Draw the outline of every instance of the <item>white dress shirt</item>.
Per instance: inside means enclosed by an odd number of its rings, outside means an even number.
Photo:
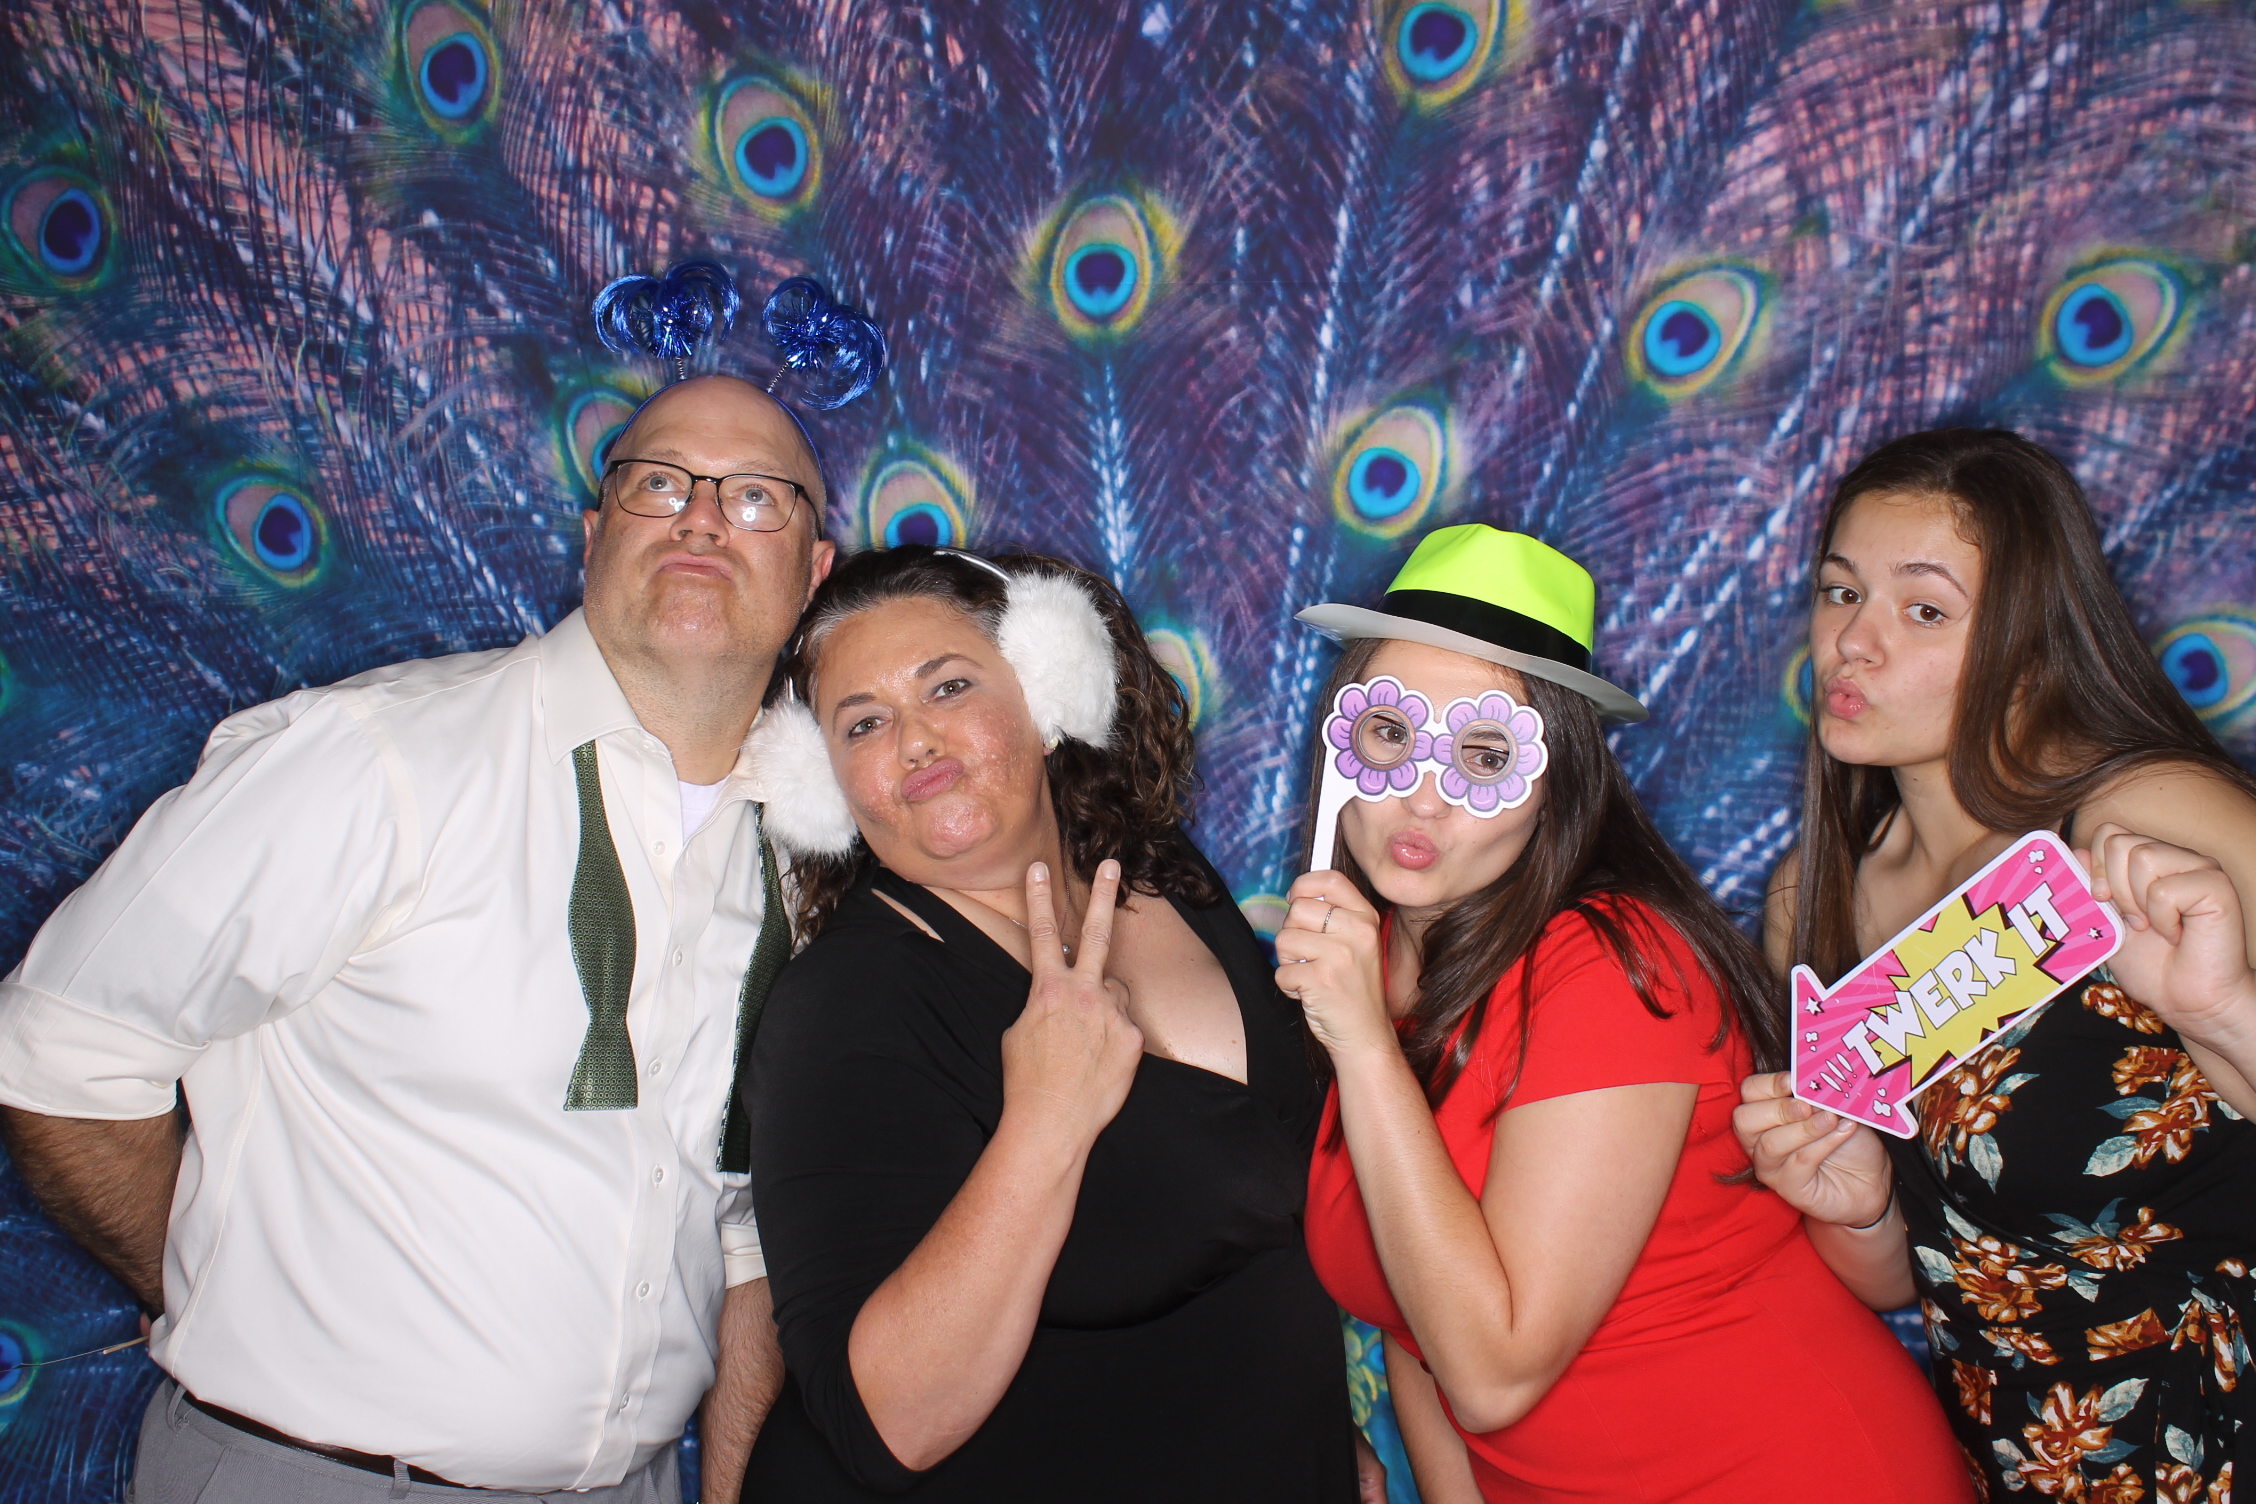
[[[609,1486],[673,1443],[712,1379],[723,1287],[764,1273],[745,1180],[715,1168],[734,1064],[739,990],[762,918],[762,880],[752,786],[741,760],[708,819],[685,842],[677,774],[663,744],[641,729],[579,613],[516,648],[398,665],[242,712],[216,728],[190,783],[158,799],[111,858],[55,912],[0,992],[0,1102],[54,1116],[138,1120],[171,1111],[178,1080],[193,1118],[173,1206],[153,1356],[194,1395],[305,1440],[399,1457],[463,1484],[530,1490]],[[572,749],[596,740],[608,822],[636,915],[636,953],[628,1013],[641,1105],[628,1111],[563,1110],[589,1017],[566,932],[580,825]]]

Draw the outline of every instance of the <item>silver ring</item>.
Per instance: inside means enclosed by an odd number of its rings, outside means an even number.
[[[1320,934],[1328,934],[1329,921],[1333,916],[1336,907],[1328,904],[1326,915],[1320,930]]]

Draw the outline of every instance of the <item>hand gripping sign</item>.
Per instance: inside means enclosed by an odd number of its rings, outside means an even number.
[[[1828,990],[1805,965],[1793,968],[1792,1084],[1795,1097],[1903,1138],[1917,1131],[1909,1102],[1941,1075],[1978,1052],[2005,1029],[2030,1016],[2121,947],[2124,929],[2116,909],[2092,896],[2089,877],[2056,835],[2041,831],[2023,837]]]
[[[1549,763],[1541,714],[1500,689],[1450,702],[1436,720],[1427,699],[1388,675],[1342,686],[1324,725],[1325,757],[1310,862],[1312,872],[1332,867],[1338,819],[1350,799],[1378,800],[1410,794],[1432,765],[1441,799],[1484,819],[1524,804]]]

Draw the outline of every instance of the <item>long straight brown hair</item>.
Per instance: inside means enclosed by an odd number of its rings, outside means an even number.
[[[1948,769],[1953,794],[1970,817],[1993,832],[2053,829],[2126,773],[2164,763],[2193,764],[2212,770],[2256,797],[2256,781],[2236,765],[2170,682],[2140,636],[2110,574],[2095,518],[2075,477],[2049,452],[2008,430],[1959,428],[1910,434],[1875,449],[1836,485],[1817,541],[1811,588],[1848,509],[1862,497],[1887,494],[1937,498],[1954,504],[1959,535],[1980,551],[1983,562],[1950,731]],[[1874,848],[1901,802],[1891,768],[1847,764],[1827,754],[1813,728],[1807,744],[1792,955],[1830,983],[1861,957],[1855,933],[1855,883],[1861,859]]]
[[[1655,828],[1608,744],[1594,704],[1580,693],[1525,675],[1525,699],[1543,717],[1550,761],[1543,775],[1545,798],[1528,845],[1511,868],[1485,888],[1453,903],[1428,927],[1423,941],[1419,992],[1404,1039],[1404,1051],[1431,1104],[1438,1106],[1461,1074],[1483,1029],[1494,1026],[1490,1002],[1502,979],[1561,913],[1579,914],[1622,965],[1640,1001],[1656,1017],[1670,1016],[1662,994],[1684,995],[1692,982],[1666,954],[1651,926],[1664,923],[1683,937],[1721,1000],[1723,1020],[1709,1048],[1719,1048],[1733,1031],[1746,1039],[1758,1070],[1779,1070],[1785,1061],[1785,1009],[1759,953]],[[1321,704],[1330,706],[1343,684],[1361,681],[1386,638],[1351,642],[1335,669]],[[1523,1063],[1535,1023],[1538,967],[1523,967],[1515,1012]],[[1382,913],[1389,909],[1341,841],[1334,862]],[[1311,781],[1308,825],[1312,832],[1321,776]],[[1615,902],[1624,898],[1644,905],[1645,914]],[[1508,1103],[1518,1074],[1502,1094]]]

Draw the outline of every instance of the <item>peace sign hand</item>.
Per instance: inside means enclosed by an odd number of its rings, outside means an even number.
[[[2256,977],[2248,966],[2243,903],[2230,877],[2210,858],[2108,823],[2093,831],[2087,860],[2095,895],[2114,904],[2125,920],[2125,941],[2109,965],[2124,989],[2193,1042],[2220,1046],[2230,1039],[2256,1037]]]
[[[1034,1114],[1073,1143],[1085,1148],[1117,1114],[1130,1088],[1143,1053],[1143,1035],[1124,1010],[1128,993],[1105,972],[1121,875],[1117,861],[1102,862],[1090,894],[1075,962],[1068,965],[1060,943],[1049,872],[1042,862],[1029,867],[1026,888],[1032,983],[1023,1013],[1002,1037],[1005,1109]]]

